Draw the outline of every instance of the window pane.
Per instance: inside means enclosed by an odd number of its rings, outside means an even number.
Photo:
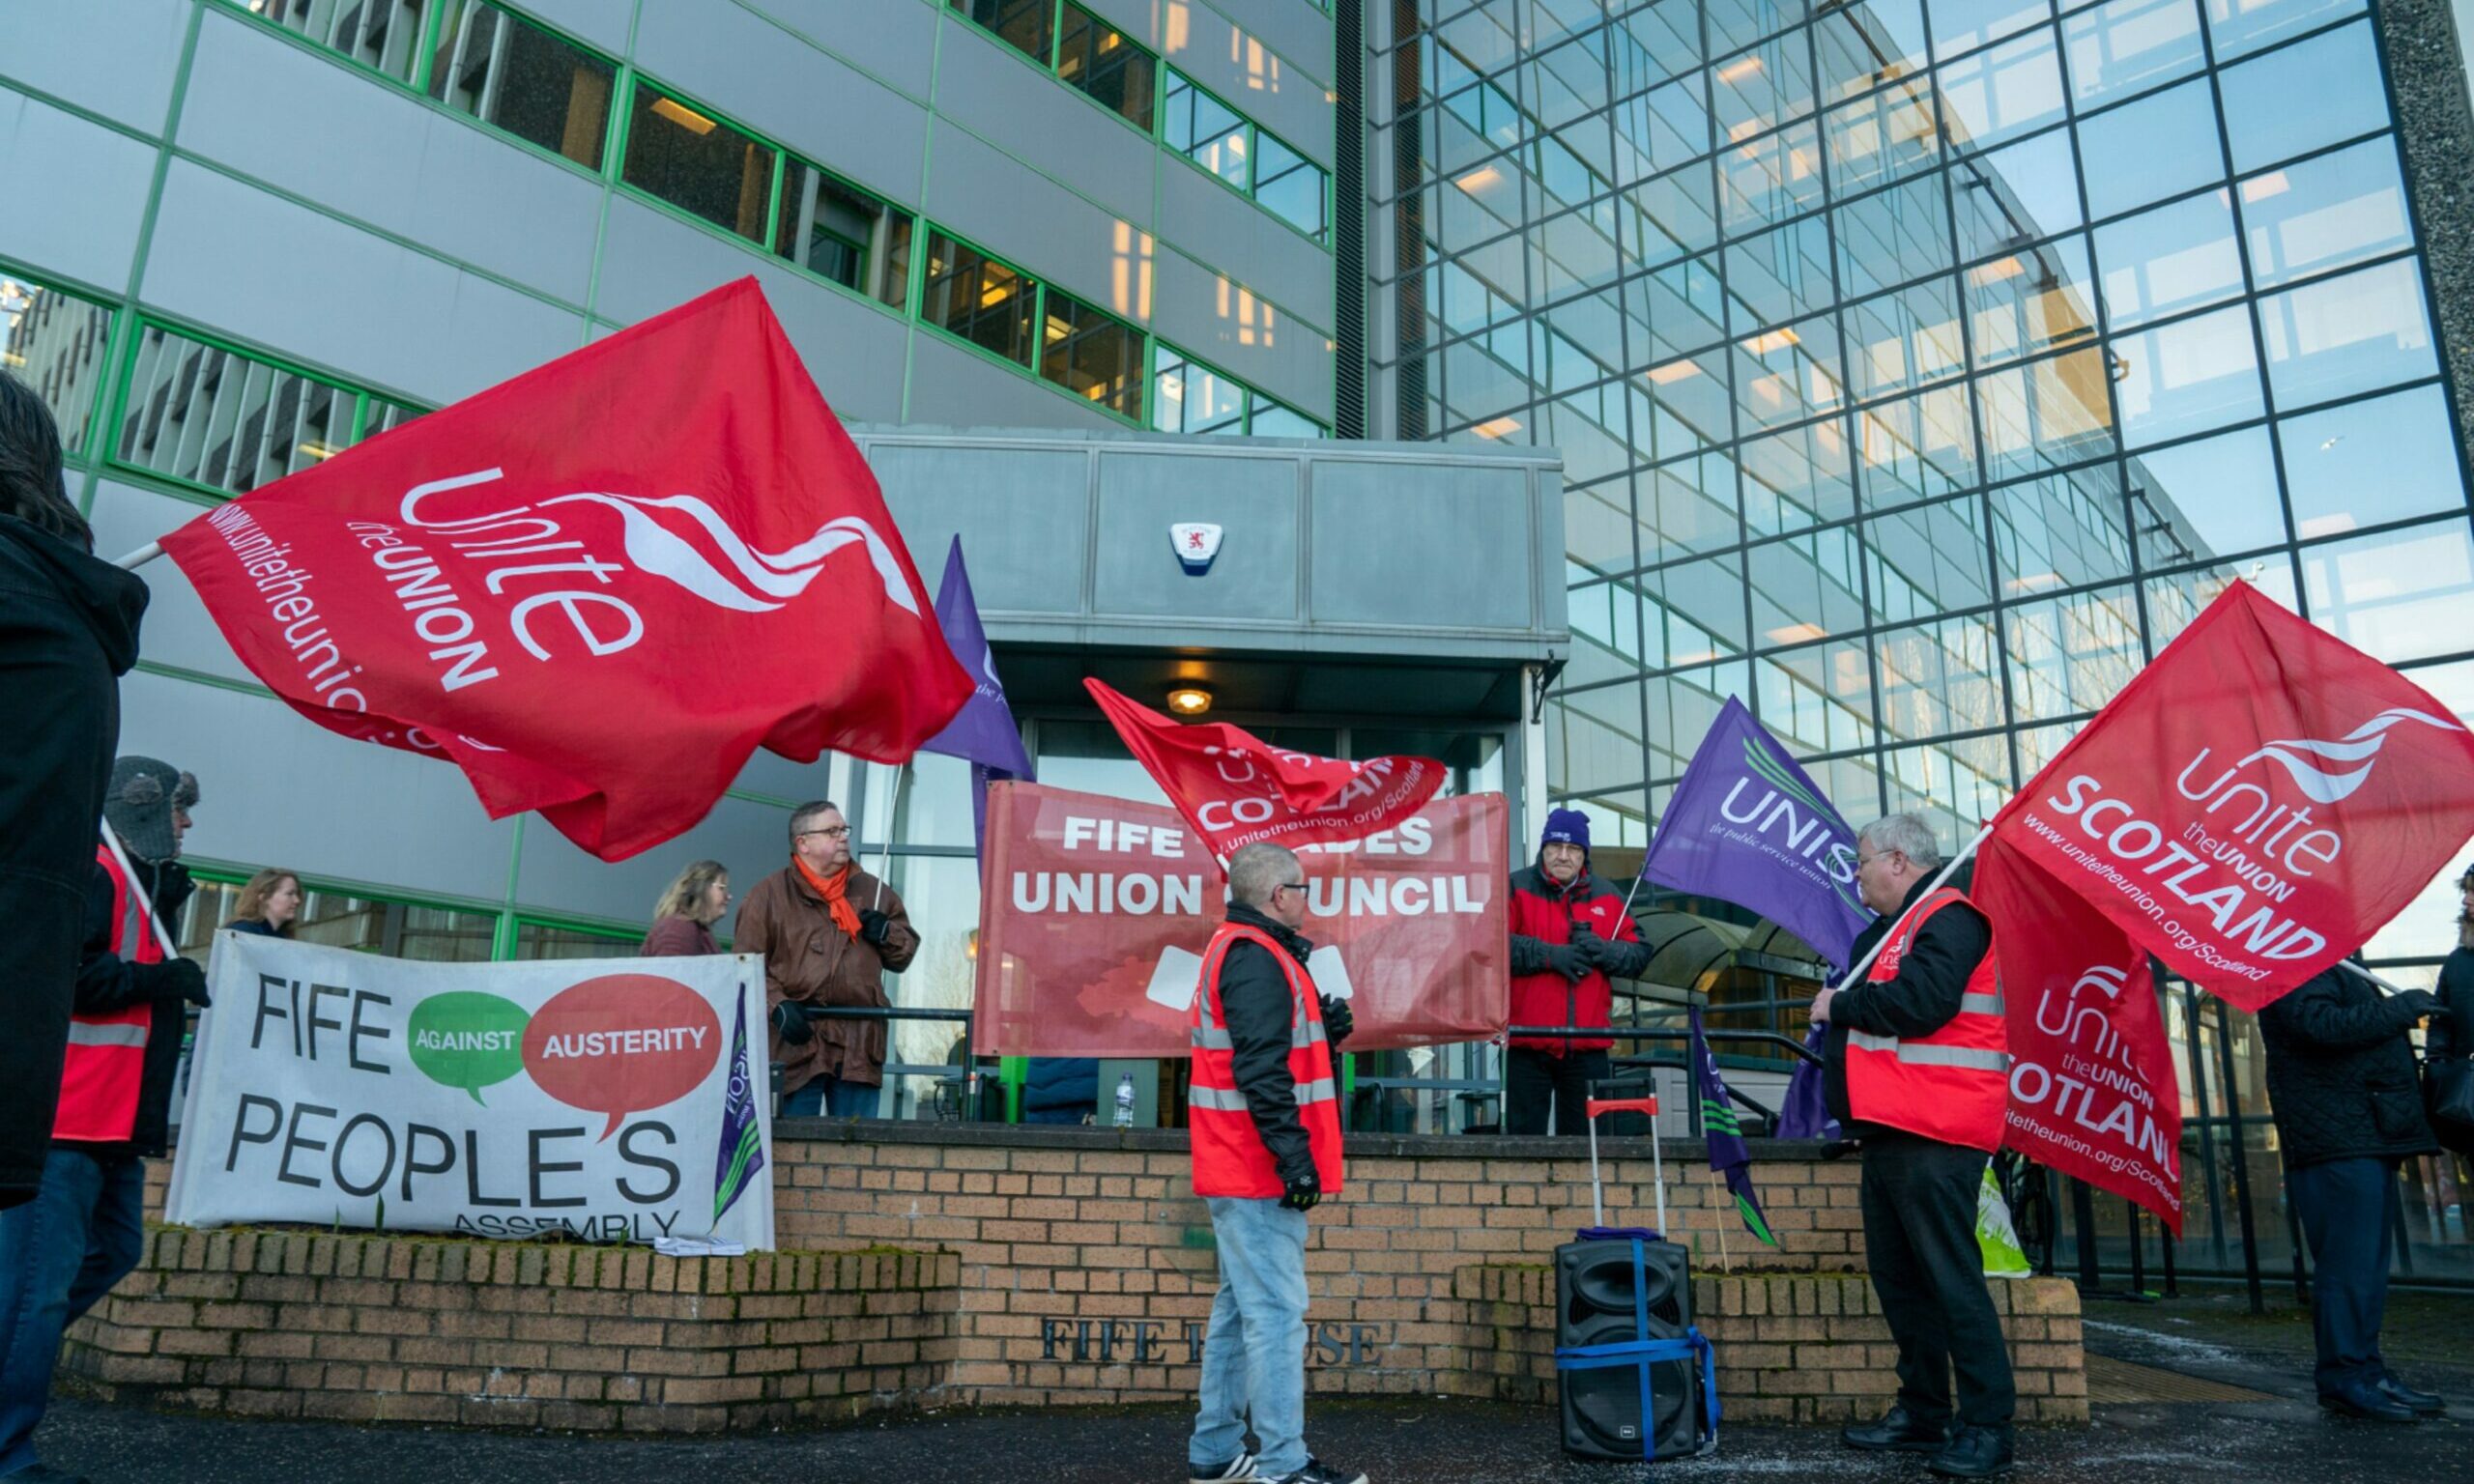
[[[357,394],[150,325],[141,330],[113,457],[136,469],[238,495],[309,466],[350,444]]]
[[[2465,499],[2447,406],[2439,386],[2428,386],[2284,420],[2280,440],[2297,533],[2305,540],[2421,514],[2461,510]]]
[[[1989,147],[2061,119],[2064,103],[2061,72],[2051,31],[2043,29],[1942,69],[1936,78],[1951,148],[1963,151]]]
[[[1131,418],[1140,418],[1142,408],[1142,336],[1132,327],[1051,288],[1047,294],[1040,370],[1044,378],[1090,401]]]
[[[2128,576],[2133,566],[2118,468],[2109,464],[1995,489],[1990,497],[1995,555],[2001,594],[2011,600],[2057,587],[2074,586]]]
[[[1898,83],[1832,110],[1827,119],[1833,193],[1844,196],[1930,166],[1940,155],[1937,99],[1929,86],[1918,81]]]
[[[1856,414],[1856,435],[1867,506],[1881,510],[1913,499],[1952,493],[1976,483],[1979,476],[1972,421],[1965,385],[1948,385],[1903,400],[1879,405]]]
[[[2368,22],[2347,27],[2223,71],[2220,87],[2235,168],[2247,172],[2340,139],[2385,128],[2389,124],[2384,88]]]
[[[1163,142],[1243,191],[1251,185],[1249,158],[1251,131],[1243,119],[1171,70],[1164,100]]]
[[[2390,665],[2466,648],[2466,614],[2474,609],[2474,536],[2462,518],[2308,548],[2299,555],[2311,618],[2316,624]]]
[[[615,72],[612,65],[494,7],[458,2],[448,4],[440,27],[428,92],[448,105],[590,168],[601,167]]]
[[[2116,453],[2105,358],[2099,350],[2092,347],[1988,374],[1977,384],[1984,423],[1984,458],[1989,478],[2004,479]]]
[[[1054,11],[1053,0],[947,0],[950,8],[973,20],[1044,66],[1050,61],[1050,27]]]
[[[412,81],[425,8],[421,0],[255,0],[248,8],[268,20],[302,35],[356,62],[405,83]]]
[[[1157,357],[1152,406],[1153,426],[1162,431],[1194,434],[1242,432],[1245,410],[1245,390],[1240,385],[1204,366],[1174,357],[1164,346]]]
[[[1872,613],[1875,622],[1907,622],[1943,613],[1991,603],[1985,500],[1971,495],[1864,521],[1863,533]]]
[[[635,87],[621,177],[623,181],[753,242],[763,240],[775,152],[741,132],[646,84]]]
[[[2322,24],[2363,9],[2364,0],[2205,0],[2208,24],[2220,62],[2254,51],[2277,40]]]
[[[2416,262],[2408,259],[2317,282],[2258,300],[2258,309],[2272,389],[2281,407],[2294,408],[2432,374],[2436,366]]]
[[[2199,14],[2195,0],[2115,0],[2065,18],[2063,29],[2074,97],[2084,106],[2135,93],[2199,71],[2204,64]]]
[[[2143,565],[2152,570],[2191,560],[2244,553],[2286,540],[2287,531],[2279,501],[2275,464],[2265,429],[2251,429],[2144,453],[2129,462],[2129,491]]]
[[[2260,289],[2407,246],[2412,241],[2393,140],[2384,137],[2250,178],[2239,186],[2240,209],[2248,240],[2254,279]]]
[[[921,319],[1009,359],[1028,366],[1031,358],[1034,282],[1026,276],[939,234],[931,234]]]
[[[2202,78],[2080,121],[2078,134],[2089,214],[2099,219],[2223,179],[2223,166],[2211,90]]]
[[[1275,214],[1319,241],[1326,229],[1326,173],[1271,135],[1257,131],[1254,198]]]
[[[2255,349],[2246,311],[2236,306],[2139,334],[2115,338],[2111,352],[2126,442],[2135,445],[2156,442],[2259,415],[2262,407]]]
[[[641,934],[618,936],[591,930],[518,921],[514,956],[518,961],[565,960],[628,957],[636,956],[642,941]]]
[[[2042,721],[2096,710],[2114,699],[2143,665],[2138,610],[2132,588],[2125,585],[2011,608],[2004,614],[2014,720],[2021,722]]]
[[[1834,417],[1744,443],[1740,450],[1745,520],[1753,533],[1781,532],[1852,514],[1855,506],[1850,446],[1844,417]]]
[[[2282,552],[2261,559],[2195,569],[2143,583],[2147,609],[2147,642],[2151,657],[2178,635],[2236,579],[2248,581],[2265,596],[2291,612],[2299,609],[2291,562]]]
[[[1712,69],[1712,109],[1720,133],[1730,139],[1742,139],[1808,114],[1815,104],[1806,38],[1800,33],[1764,43],[1742,54],[1718,61]]]
[[[1760,659],[1754,667],[1761,722],[1794,753],[1837,752],[1873,745],[1876,736],[1871,724],[1870,666],[1862,643],[1842,642],[1779,652]]]
[[[1942,277],[1850,307],[1845,317],[1850,375],[1856,396],[1860,399],[1919,386],[1958,373],[1965,364],[1954,280]]]
[[[2116,330],[2237,297],[2242,291],[2242,273],[2229,195],[2222,189],[2198,195],[2096,229],[2094,239],[2109,323]]]
[[[1934,54],[1937,61],[1954,56],[2045,20],[2050,14],[2050,0],[1932,0],[1929,9]]]
[[[1825,12],[1814,32],[1821,85],[1826,101],[1836,102],[1858,95],[1881,83],[1920,72],[1926,62],[1925,29],[1918,0],[1869,0],[1864,6],[1832,6]]]
[[[1148,132],[1152,127],[1156,64],[1150,54],[1130,43],[1126,36],[1076,5],[1064,5],[1056,74]]]
[[[1878,639],[1874,650],[1884,734],[1892,738],[1918,738],[1977,729],[1999,721],[2000,703],[1992,622],[1989,616],[1945,619],[1885,634]]]
[[[1853,527],[1841,525],[1752,547],[1745,555],[1754,633],[1762,644],[1796,643],[1858,629],[1864,625],[1860,548]]]
[[[50,409],[67,453],[83,452],[90,419],[103,373],[112,317],[108,309],[30,282],[0,275],[0,367],[26,383]]]
[[[1942,177],[1935,173],[1895,186],[1836,210],[1834,231],[1839,253],[1841,290],[1852,296],[1890,287],[1947,269],[1950,261],[1949,222]]]
[[[1973,326],[1973,349],[1980,364],[1996,364],[2093,336],[2095,296],[2085,238],[2073,236],[1979,265],[1965,275]]]
[[[774,248],[777,255],[832,281],[899,307],[906,291],[906,263],[897,269],[891,226],[898,222],[906,231],[908,218],[884,202],[802,160],[788,157]]]
[[[1258,396],[1254,400],[1248,427],[1250,436],[1302,439],[1320,439],[1328,437],[1328,430],[1304,414]]]

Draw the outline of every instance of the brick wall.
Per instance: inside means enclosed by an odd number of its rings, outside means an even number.
[[[1895,1346],[1867,1278],[1855,1274],[1702,1274],[1694,1278],[1694,1323],[1714,1346],[1722,1409],[1729,1420],[1795,1423],[1838,1422],[1880,1415],[1895,1394]],[[1554,1403],[1554,1273],[1538,1266],[1476,1265],[1456,1271],[1453,1289],[1465,1305],[1464,1337],[1470,1391],[1508,1400]],[[2021,1422],[2086,1422],[2088,1417],[2078,1291],[2065,1279],[1997,1279],[1989,1287],[2011,1349]]]
[[[387,1237],[159,1229],[150,1234],[146,1262],[71,1331],[61,1365],[65,1378],[110,1400],[257,1415],[623,1431],[688,1432],[848,1418],[865,1411],[935,1401],[952,1361],[957,1259],[950,1253],[882,1249],[833,1254],[760,1254],[734,1259],[669,1259],[647,1250]]]

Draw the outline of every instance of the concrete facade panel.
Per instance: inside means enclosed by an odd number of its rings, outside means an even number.
[[[787,813],[771,806],[725,796],[700,823],[670,842],[620,863],[605,863],[576,846],[540,820],[528,822],[516,880],[516,899],[529,907],[626,920],[632,912],[648,925],[659,895],[688,863],[701,859],[718,860],[731,870],[734,897],[741,896],[786,856]]]
[[[1061,190],[993,146],[956,128],[936,133],[927,205],[931,217],[967,240],[1086,300],[1140,324],[1147,320],[1143,265],[1154,249],[1148,233]]]
[[[187,0],[12,0],[6,14],[6,48],[0,51],[0,75],[148,133],[159,135],[166,119],[190,5]],[[97,34],[109,35],[111,45],[95,44]]]
[[[1083,600],[1089,543],[1089,457],[1082,448],[945,445],[868,439],[862,444],[923,579],[937,580],[952,536],[966,531],[964,553],[976,603],[981,610],[1075,614]]]
[[[1250,458],[1103,451],[1100,462],[1097,562],[1100,614],[1295,622],[1299,614],[1300,464],[1292,455]],[[1168,527],[1183,521],[1207,521],[1223,526],[1223,546],[1209,573],[1189,577],[1174,555]]]
[[[613,57],[623,55],[638,6],[635,0],[522,0],[521,9],[531,15],[547,22]]]
[[[1326,334],[1290,317],[1286,312],[1171,248],[1158,253],[1155,328],[1163,339],[1328,424],[1332,420],[1334,349]]]
[[[1087,9],[1106,17],[1176,69],[1326,168],[1333,166],[1332,19],[1302,0],[1252,0],[1217,9],[1194,0],[1087,0]]]
[[[1525,470],[1422,466],[1411,479],[1396,463],[1335,458],[1316,462],[1311,501],[1313,530],[1311,611],[1316,621],[1510,629],[1531,627],[1534,590],[1532,573],[1511,582],[1503,562],[1531,547],[1533,509]]]
[[[913,100],[925,100],[930,94],[936,65],[937,24],[943,8],[934,0],[755,0],[754,7]]]
[[[1242,264],[1242,271],[1229,270],[1255,294],[1268,299],[1287,314],[1317,328],[1328,329],[1335,316],[1335,256],[1214,178],[1171,157],[1161,160],[1161,235],[1162,242],[1218,269]]]
[[[126,283],[135,252],[157,156],[156,149],[12,90],[0,88],[0,181],[5,181],[6,210],[0,210],[0,254],[35,268],[48,269],[113,291]]]
[[[948,17],[938,62],[935,104],[938,114],[989,140],[1007,142],[1026,151],[1026,162],[1015,167],[1032,173],[1044,171],[1135,225],[1148,225],[1152,203],[1150,167],[1159,151],[1147,137],[958,16]],[[940,154],[953,135],[940,131],[936,147]]]
[[[905,421],[961,427],[1037,427],[1081,429],[1121,427],[1103,414],[1023,375],[1018,375],[931,332],[914,330],[910,378],[911,394]]]
[[[284,42],[242,18],[210,11],[203,24],[176,138],[180,146],[302,197],[574,303],[585,302],[602,186],[392,89],[373,86],[365,73]],[[320,121],[313,130],[292,127],[302,117]]]
[[[148,661],[240,681],[252,681],[250,673],[224,640],[182,570],[169,558],[158,558],[137,570],[151,593],[141,632],[141,657]],[[138,549],[206,512],[206,506],[109,479],[99,481],[90,517],[99,555],[113,558]]]

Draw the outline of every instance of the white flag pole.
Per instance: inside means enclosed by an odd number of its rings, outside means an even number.
[[[140,904],[141,910],[167,960],[180,956],[164,925],[157,913],[149,893],[144,890],[121,841],[107,821],[99,821],[101,839],[117,862],[131,898]],[[124,949],[133,954],[135,946],[124,944]]]
[[[898,828],[899,808],[903,787],[910,763],[897,764],[896,779],[886,819],[884,842],[880,854],[873,910],[880,910],[886,874],[889,870],[892,840]]]
[[[163,555],[163,550],[159,542],[151,542],[145,546],[117,558],[113,564],[125,570],[133,569]]]

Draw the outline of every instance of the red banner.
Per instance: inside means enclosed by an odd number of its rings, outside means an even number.
[[[1189,1054],[1187,1014],[1205,947],[1225,911],[1225,884],[1208,846],[1169,809],[1022,783],[999,783],[990,787],[976,968],[975,1051],[979,1054],[1164,1057]],[[1300,848],[1309,884],[1309,915],[1302,930],[1317,947],[1309,966],[1320,989],[1349,1001],[1357,1027],[1345,1049],[1359,1051],[1489,1039],[1508,1025],[1508,815],[1502,795],[1436,800],[1392,828],[1350,844]]]
[[[2474,738],[2440,703],[2394,671],[2235,583],[2081,731],[1995,819],[1995,833],[2178,973],[2253,1012],[2356,949],[2431,881],[2474,828]]]
[[[1976,860],[1971,898],[1993,922],[2012,1065],[2005,1143],[2033,1160],[2145,1206],[2178,1235],[2182,1229],[2180,1085],[2158,1002],[2149,956],[2087,903],[1997,840],[1984,844]]]
[[[1395,827],[1414,815],[1439,790],[1446,778],[1444,765],[1433,758],[1387,756],[1348,762],[1279,749],[1227,723],[1182,724],[1135,702],[1094,678],[1083,683],[1127,746],[1215,855],[1223,861],[1248,844],[1269,842],[1289,846],[1358,840]]]
[[[829,748],[877,761],[903,760],[944,727],[971,693],[865,462],[822,400],[751,277],[723,288],[219,507],[162,539],[244,663],[297,711],[344,735],[456,761],[493,817],[533,809],[587,851],[617,861],[670,839],[702,819],[758,745],[804,762]]]

